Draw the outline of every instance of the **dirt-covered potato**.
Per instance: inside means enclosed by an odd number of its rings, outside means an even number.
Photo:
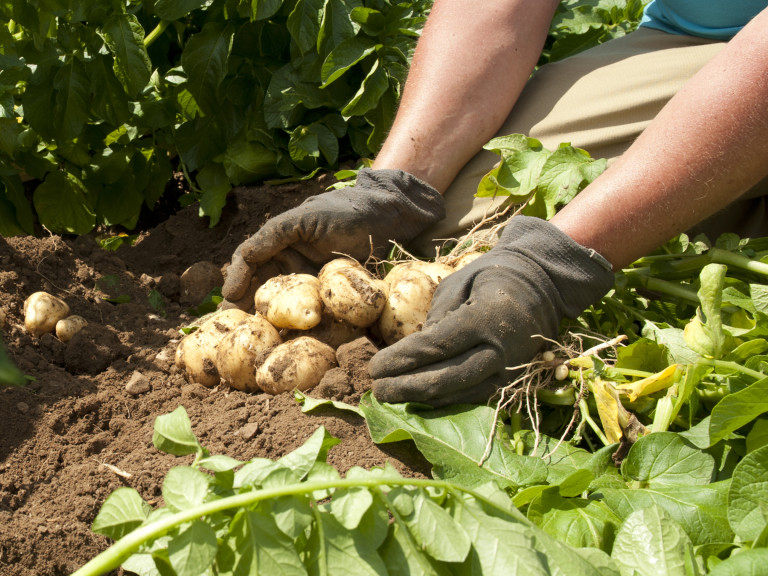
[[[379,333],[386,343],[390,345],[410,334],[419,331],[426,319],[437,284],[432,278],[417,268],[410,268],[398,273],[394,282],[390,285],[388,298],[378,323]]]
[[[412,270],[417,270],[427,275],[438,285],[443,279],[454,272],[454,268],[444,263],[423,261],[413,260],[399,263],[393,267],[384,279],[390,286],[397,281],[400,276],[407,273]]]
[[[280,344],[282,340],[276,328],[263,316],[257,312],[237,327],[220,342],[216,354],[216,365],[222,381],[235,389],[248,392],[259,391],[256,382],[256,369],[266,356],[269,350]]]
[[[24,302],[23,310],[25,318],[25,326],[28,331],[35,336],[39,336],[45,333],[53,332],[58,321],[68,316],[70,311],[69,306],[61,299],[43,291],[33,293]]]
[[[256,385],[264,391],[272,395],[296,389],[303,391],[307,390],[317,385],[328,370],[336,366],[336,359],[334,349],[319,341],[309,337],[301,337],[283,343],[272,350],[266,359],[256,371]]]
[[[220,268],[211,262],[205,261],[200,261],[187,268],[180,278],[180,302],[183,304],[200,304],[210,292],[215,288],[223,285],[223,276]]]
[[[353,326],[345,322],[337,320],[329,313],[325,312],[322,316],[321,323],[308,330],[290,330],[280,331],[284,340],[291,340],[303,336],[308,336],[320,341],[330,346],[335,349],[344,344],[366,335],[366,329],[361,327]]]
[[[57,337],[63,342],[67,342],[87,324],[87,320],[80,316],[76,315],[72,315],[58,321],[55,326],[55,332]]]
[[[228,309],[214,314],[200,325],[196,331],[186,336],[180,341],[176,351],[175,361],[178,367],[184,369],[189,380],[207,387],[214,387],[221,381],[216,363],[217,349],[221,341],[238,326],[249,319],[252,315],[237,309]]]
[[[337,260],[331,261],[323,267],[318,275],[321,286],[321,298],[326,309],[337,319],[358,327],[367,327],[372,325],[377,321],[386,302],[387,292],[387,284],[375,277],[357,262],[344,258],[342,264]]]
[[[301,330],[307,330],[319,324],[322,318],[323,304],[320,294],[320,282],[317,277],[306,274],[292,274],[290,275],[280,275],[269,279],[257,290],[254,298],[255,310],[265,316],[274,327]]]

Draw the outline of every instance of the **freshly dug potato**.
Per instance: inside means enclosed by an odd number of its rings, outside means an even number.
[[[214,288],[222,286],[224,280],[220,268],[211,262],[205,261],[200,261],[187,268],[180,278],[180,302],[183,304],[200,304],[204,299]]]
[[[417,270],[427,275],[437,284],[444,278],[456,271],[453,267],[443,263],[413,260],[396,264],[390,271],[384,279],[390,286],[398,281],[399,276],[407,273],[412,270]]]
[[[87,324],[87,322],[83,317],[76,315],[72,315],[58,321],[55,326],[55,332],[57,337],[63,342],[67,342]]]
[[[417,268],[410,268],[398,273],[395,282],[390,287],[387,301],[378,323],[379,333],[386,343],[390,345],[411,334],[420,330],[426,319],[437,284],[432,278]]]
[[[307,330],[319,324],[322,318],[323,304],[320,294],[320,282],[317,277],[306,274],[292,274],[290,275],[280,275],[269,279],[257,290],[254,298],[255,310],[265,316],[274,327],[302,330]]]
[[[361,327],[353,326],[345,322],[337,320],[329,313],[325,312],[322,316],[321,323],[308,330],[290,330],[280,331],[284,340],[291,340],[303,336],[311,337],[330,346],[335,349],[344,344],[366,335],[366,329]]]
[[[468,252],[465,252],[454,261],[453,260],[452,266],[454,270],[458,270],[480,257],[484,253],[476,251],[472,251]]]
[[[177,347],[175,360],[178,367],[184,369],[189,380],[207,387],[214,387],[221,381],[216,363],[217,349],[221,341],[241,324],[248,321],[251,315],[238,309],[229,309],[216,313],[202,323],[198,330],[184,337]]]
[[[28,331],[35,336],[39,336],[45,333],[53,332],[58,321],[68,316],[70,310],[68,305],[62,300],[45,292],[41,291],[34,293],[27,298],[24,303],[23,310],[25,318],[25,326]]]
[[[220,342],[216,354],[216,364],[221,379],[231,387],[241,391],[252,392],[260,390],[256,382],[256,369],[266,356],[269,350],[281,344],[282,340],[276,328],[261,314],[256,313],[237,327]]]
[[[282,344],[274,348],[263,363],[256,371],[256,385],[269,394],[277,394],[296,389],[303,391],[307,390],[317,385],[328,370],[336,366],[336,359],[334,350],[329,346],[310,337],[301,337]]]
[[[346,266],[339,263],[338,259],[330,262],[323,267],[318,275],[321,286],[321,298],[326,309],[337,319],[358,327],[367,327],[372,325],[377,321],[386,302],[387,292],[387,285],[381,280],[376,278],[357,262],[344,258]]]

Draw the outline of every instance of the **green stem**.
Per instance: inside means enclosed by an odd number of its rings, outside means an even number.
[[[585,419],[587,423],[595,434],[605,446],[609,446],[610,444],[607,439],[603,432],[596,423],[591,417],[587,403],[584,399],[580,399],[579,406],[581,412],[582,418]]]
[[[234,495],[211,502],[161,518],[150,524],[142,526],[125,536],[77,570],[70,576],[96,576],[116,569],[145,543],[160,537],[184,523],[230,509],[249,506],[261,501],[288,495],[306,494],[336,488],[366,487],[371,488],[388,485],[444,488],[448,491],[458,490],[468,494],[487,505],[507,514],[512,512],[473,490],[444,481],[412,478],[393,478],[389,479],[371,478],[369,479],[341,479],[299,483],[275,488],[256,490]]]
[[[145,48],[151,45],[165,30],[171,21],[161,20],[158,24],[145,38],[143,43],[144,43]]]
[[[768,264],[761,262],[758,260],[753,260],[741,254],[717,248],[712,248],[709,252],[712,262],[739,268],[765,276],[768,276]]]
[[[647,273],[641,269],[634,270],[630,269],[625,269],[624,273],[629,281],[629,283],[635,287],[641,287],[651,291],[659,292],[664,294],[686,300],[699,306],[700,301],[696,290],[690,287],[684,285],[647,275]]]
[[[732,361],[718,360],[707,358],[701,358],[697,363],[723,369],[736,371],[749,376],[758,380],[765,379],[768,375],[761,372],[750,369],[736,362]]]

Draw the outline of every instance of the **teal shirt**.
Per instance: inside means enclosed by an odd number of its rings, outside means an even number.
[[[718,40],[728,40],[740,31],[742,27],[761,11],[768,6],[768,0],[653,0],[646,6],[641,26],[661,30],[669,33],[695,36]]]

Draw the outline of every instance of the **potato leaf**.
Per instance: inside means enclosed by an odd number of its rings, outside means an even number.
[[[756,540],[768,525],[768,447],[764,446],[748,454],[739,462],[734,470],[733,476],[728,494],[728,519],[735,533],[746,542]]]

